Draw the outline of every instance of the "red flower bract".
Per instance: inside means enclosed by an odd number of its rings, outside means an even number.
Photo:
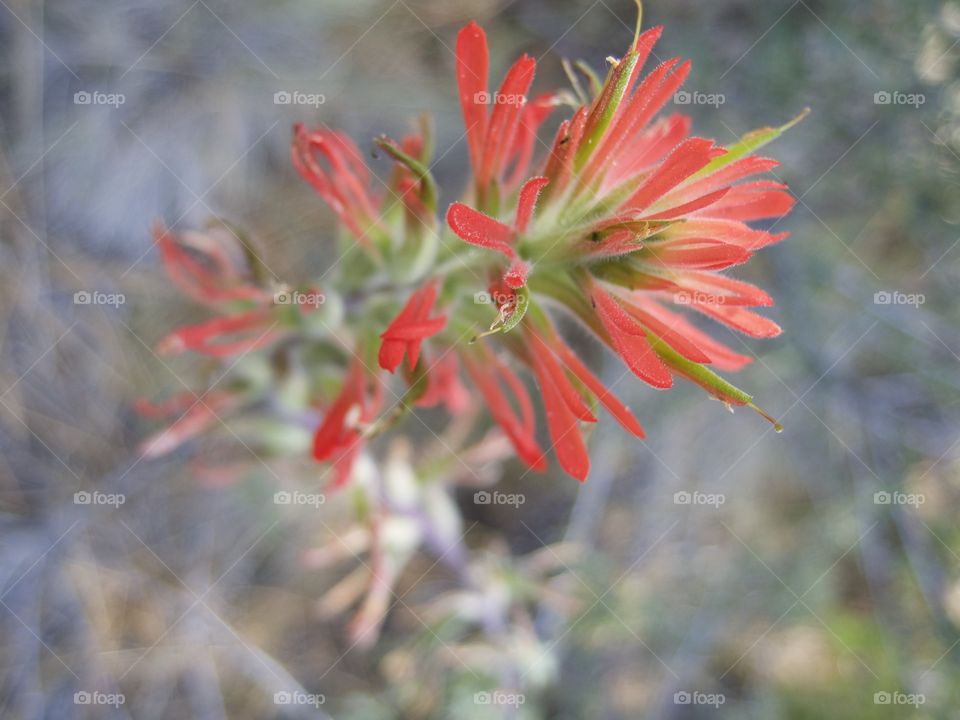
[[[496,116],[509,125],[517,115],[487,115],[474,98],[487,98],[485,80],[487,53],[484,34],[473,23],[462,30],[457,43],[457,76],[474,174],[473,203],[453,203],[447,214],[448,227],[466,243],[497,252],[506,259],[492,288],[500,312],[494,327],[510,333],[507,347],[532,370],[542,394],[551,439],[563,469],[582,481],[589,466],[578,424],[595,420],[568,374],[572,373],[633,432],[641,434],[638,424],[560,340],[547,315],[538,308],[542,299],[567,310],[622,359],[632,373],[655,388],[669,388],[675,374],[696,382],[727,403],[753,406],[751,398],[714,374],[706,365],[737,370],[750,360],[720,344],[666,306],[697,312],[753,337],[772,337],[781,331],[775,323],[746,309],[749,305],[770,305],[770,298],[758,288],[722,276],[717,272],[747,261],[757,249],[786,238],[749,227],[745,222],[783,216],[794,203],[782,183],[747,179],[776,167],[776,162],[750,153],[788,127],[758,131],[728,149],[711,140],[690,136],[690,119],[679,115],[656,118],[689,74],[691,63],[668,59],[641,80],[641,69],[663,31],[658,27],[639,34],[625,56],[613,61],[605,82],[562,123],[540,172],[514,194],[489,169],[499,167],[503,149],[491,127]],[[530,467],[537,467],[528,448],[532,434],[520,435],[515,420],[500,408],[491,410]],[[523,57],[505,79],[501,94],[527,86],[527,60]],[[512,200],[517,204],[512,226],[501,220]],[[492,406],[489,384],[480,387]],[[523,298],[510,293],[523,288]]]
[[[352,363],[339,395],[330,406],[314,437],[313,456],[318,461],[331,461],[335,475],[331,484],[333,488],[342,487],[349,479],[353,464],[363,444],[363,426],[372,421],[379,409],[382,396],[382,385],[374,380],[372,392],[368,387],[370,378],[362,362],[357,357]]]
[[[420,355],[420,348],[423,340],[441,331],[446,323],[446,317],[429,318],[437,293],[436,286],[431,283],[413,293],[404,307],[395,319],[381,335],[382,341],[379,353],[379,366],[393,374],[406,352],[410,369],[414,370]]]
[[[774,304],[766,291],[722,273],[787,236],[747,224],[784,216],[795,202],[783,183],[757,177],[775,169],[778,163],[755,153],[794,123],[751,132],[729,147],[691,134],[691,119],[665,109],[691,71],[690,63],[671,58],[643,74],[663,29],[638,30],[626,54],[612,61],[603,81],[579,63],[587,82],[572,77],[574,90],[530,95],[537,63],[525,54],[510,67],[495,92],[488,83],[489,55],[485,31],[471,22],[457,34],[455,71],[471,173],[467,193],[447,208],[445,225],[437,223],[438,187],[431,173],[432,135],[428,120],[398,142],[382,136],[374,141],[394,165],[384,182],[367,168],[361,150],[341,131],[295,125],[291,150],[292,164],[337,216],[346,248],[328,272],[339,276],[340,302],[321,317],[279,309],[273,294],[240,269],[218,244],[198,236],[177,241],[160,227],[156,238],[170,276],[182,290],[218,311],[218,317],[178,329],[160,343],[165,352],[194,351],[220,357],[250,352],[289,334],[319,346],[278,363],[284,370],[309,358],[323,365],[315,393],[324,411],[314,438],[314,458],[334,464],[336,486],[345,483],[362,444],[390,426],[413,407],[445,406],[452,414],[462,413],[471,399],[460,378],[460,365],[522,462],[535,471],[546,469],[545,436],[565,472],[582,481],[591,467],[582,428],[596,422],[600,406],[633,435],[644,437],[636,418],[559,334],[557,318],[573,319],[620,359],[629,372],[656,389],[670,388],[678,377],[694,382],[725,403],[754,407],[751,397],[713,372],[740,369],[751,360],[710,337],[689,316],[694,313],[753,337],[776,337],[780,326],[750,309]],[[408,366],[400,375],[409,387],[387,414],[378,418],[382,383],[404,363]],[[560,124],[545,156],[534,162],[539,129],[551,112],[564,105],[573,107]],[[538,439],[535,402],[515,367],[526,368],[539,389],[547,429]],[[333,354],[333,373],[341,371],[343,350],[353,355],[342,383],[322,374]]]

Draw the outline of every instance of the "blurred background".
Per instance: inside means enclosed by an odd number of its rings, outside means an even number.
[[[476,635],[442,619],[441,602],[496,602],[456,595],[457,569],[429,550],[415,553],[400,575],[380,640],[370,648],[348,640],[340,582],[353,568],[322,553],[336,520],[327,509],[278,507],[269,497],[289,477],[309,488],[310,464],[264,458],[242,443],[227,451],[221,439],[256,434],[243,417],[164,460],[143,459],[136,447],[156,427],[133,414],[132,402],[216,381],[218,370],[194,359],[161,361],[150,348],[176,324],[204,316],[170,289],[148,231],[155,218],[184,230],[221,216],[255,237],[274,275],[298,284],[325,272],[334,217],[288,165],[290,126],[297,121],[345,128],[365,150],[381,131],[398,137],[421,110],[435,114],[442,206],[458,197],[467,170],[451,55],[457,29],[474,18],[488,30],[494,79],[523,51],[539,58],[536,91],[565,85],[561,58],[583,58],[596,67],[625,49],[633,34],[634,4],[625,0],[341,0],[231,3],[224,0],[0,0],[0,716],[7,718],[810,718],[949,718],[960,708],[960,344],[956,290],[960,277],[960,2],[879,0],[646,0],[644,25],[667,25],[657,56],[693,58],[687,107],[698,133],[727,144],[755,127],[783,124],[809,105],[812,114],[762,154],[775,157],[799,203],[778,228],[793,235],[734,273],[767,289],[778,301],[768,314],[786,330],[777,340],[746,341],[720,327],[715,335],[758,360],[733,378],[786,426],[779,436],[747,411],[733,415],[688,384],[662,394],[634,382],[616,385],[649,432],[639,443],[608,422],[590,439],[594,468],[584,487],[559,473],[533,476],[508,463],[496,488],[526,500],[512,505],[477,505],[468,489],[458,495],[464,549],[506,587],[480,584],[510,598],[507,628]],[[321,95],[312,102],[275,102],[275,92]],[[75,300],[77,293],[102,293],[100,304]],[[214,457],[219,473],[195,462]]]

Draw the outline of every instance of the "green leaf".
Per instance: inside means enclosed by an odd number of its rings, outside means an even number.
[[[685,358],[654,334],[648,332],[647,337],[656,352],[667,365],[681,375],[704,388],[719,400],[727,403],[746,406],[753,410],[770,422],[777,433],[782,432],[782,426],[771,416],[753,403],[753,397],[724,379],[702,364],[691,361]]]
[[[811,108],[807,108],[789,122],[779,127],[769,127],[757,129],[747,133],[736,143],[727,148],[728,152],[720,157],[715,158],[702,169],[692,177],[696,178],[708,175],[720,169],[741,158],[751,154],[755,151],[778,138],[785,132],[793,127],[809,114]]]
[[[611,70],[607,78],[606,83],[586,124],[584,135],[576,154],[574,166],[578,169],[582,168],[611,123],[629,88],[632,73],[639,59],[638,53],[632,48]]]
[[[375,143],[396,161],[408,167],[421,182],[421,189],[420,196],[425,205],[431,212],[435,212],[437,207],[437,188],[436,183],[428,167],[418,160],[407,154],[386,137],[376,138]]]
[[[506,333],[515,328],[522,320],[526,313],[530,303],[529,290],[525,285],[516,291],[517,297],[517,302],[514,310],[510,316],[504,323],[502,327],[502,332]]]
[[[733,385],[703,365],[686,359],[657,336],[647,332],[647,337],[656,352],[666,364],[680,374],[704,388],[719,399],[741,405],[745,405],[751,403],[753,399],[751,395]]]

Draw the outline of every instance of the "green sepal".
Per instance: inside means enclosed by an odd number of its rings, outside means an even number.
[[[506,333],[517,327],[526,314],[530,304],[530,299],[528,287],[524,286],[516,290],[517,302],[514,311],[504,323],[501,330],[502,333]]]
[[[708,175],[750,154],[781,136],[785,132],[797,124],[810,112],[810,108],[805,108],[802,112],[789,122],[779,127],[769,127],[757,129],[747,133],[736,143],[727,148],[727,153],[715,158],[697,173],[691,177],[695,178]]]
[[[630,50],[609,73],[604,90],[598,97],[596,106],[587,121],[587,127],[576,153],[574,166],[578,169],[582,168],[586,161],[597,145],[611,123],[628,90],[633,72],[640,57],[634,48]],[[605,93],[609,88],[609,96]]]
[[[685,358],[654,334],[647,332],[646,336],[657,354],[670,368],[689,380],[701,386],[717,399],[730,405],[739,405],[749,407],[771,423],[775,432],[780,433],[784,429],[779,422],[753,402],[753,397],[724,379],[702,364],[691,361]]]
[[[382,149],[393,159],[409,168],[420,181],[421,185],[420,197],[431,214],[436,213],[438,192],[436,183],[428,167],[419,160],[407,154],[385,136],[375,139],[375,144]]]

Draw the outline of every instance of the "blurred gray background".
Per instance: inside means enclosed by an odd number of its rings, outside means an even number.
[[[323,272],[334,217],[293,173],[286,156],[294,121],[344,127],[366,151],[374,134],[400,135],[422,109],[435,113],[442,206],[457,198],[467,169],[450,51],[458,28],[474,18],[488,29],[494,79],[523,51],[538,56],[537,91],[564,85],[560,58],[584,58],[596,67],[631,41],[634,12],[632,1],[365,0],[310,2],[0,0],[0,695],[2,717],[266,718],[299,716],[271,703],[271,694],[296,688],[326,696],[322,708],[293,707],[303,717],[422,718],[511,716],[512,709],[464,707],[469,684],[456,664],[408,667],[430,635],[401,606],[373,651],[350,650],[337,619],[319,619],[314,606],[332,580],[299,562],[319,536],[309,517],[283,517],[265,503],[270,479],[223,487],[192,472],[189,452],[165,461],[139,460],[134,448],[151,428],[132,414],[131,401],[181,390],[180,375],[201,383],[216,370],[190,358],[163,365],[148,348],[175,324],[201,315],[173,293],[161,273],[148,228],[159,217],[180,230],[220,215],[253,233],[276,276],[297,284]],[[727,144],[754,127],[782,124],[809,105],[811,116],[763,153],[783,161],[776,173],[798,197],[797,208],[777,226],[793,235],[734,274],[764,286],[778,301],[769,313],[786,331],[774,341],[746,341],[721,328],[716,335],[758,360],[734,378],[787,428],[778,436],[745,411],[732,416],[689,385],[661,394],[632,382],[617,385],[649,432],[644,444],[607,429],[590,440],[596,467],[582,489],[567,478],[529,476],[505,487],[528,495],[523,508],[464,508],[477,537],[497,536],[517,555],[567,538],[586,551],[561,590],[585,602],[536,628],[556,667],[555,679],[529,694],[518,718],[948,718],[960,704],[960,448],[960,339],[958,335],[960,114],[960,2],[647,0],[644,23],[667,25],[657,56],[693,58],[689,90],[724,96],[718,107],[687,106],[700,133]],[[428,601],[445,576],[425,557],[407,580],[411,603]],[[77,505],[74,493],[96,490],[125,496],[120,507]],[[118,307],[75,305],[75,291],[124,293]],[[78,706],[74,693],[95,690],[124,695],[123,705]],[[323,94],[318,106],[275,104],[275,92]],[[677,504],[676,492],[721,494],[719,506]],[[720,707],[676,700],[695,691],[724,695]]]

